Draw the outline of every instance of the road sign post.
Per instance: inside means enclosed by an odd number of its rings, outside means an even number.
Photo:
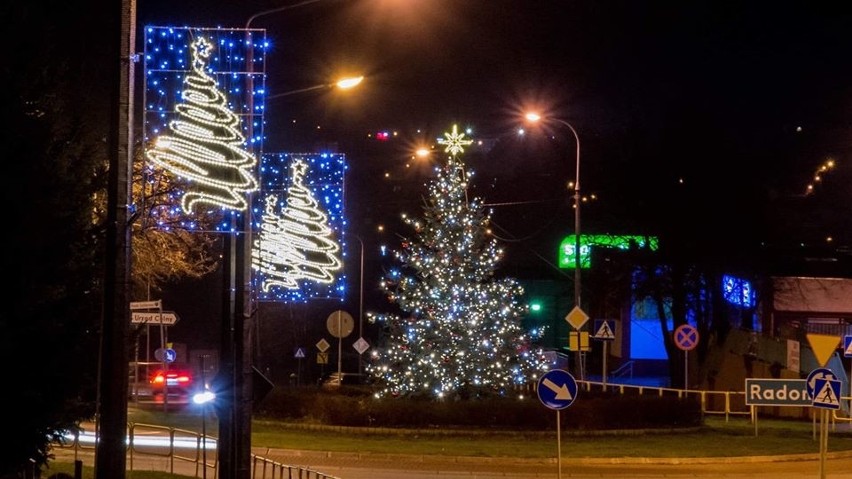
[[[812,405],[820,409],[820,434],[819,475],[820,479],[825,479],[826,475],[825,463],[828,446],[828,408],[834,408],[835,400],[839,409],[839,381],[833,370],[823,367],[812,370],[806,378],[806,387],[809,395],[812,401]],[[809,334],[808,339],[813,345],[815,342]],[[823,360],[817,359],[824,364],[828,359]]]
[[[615,322],[611,320],[595,320],[594,328],[595,332],[594,338],[602,341],[602,379],[603,389],[606,390],[607,382],[607,371],[608,343],[615,339]]]
[[[845,335],[843,343],[843,353],[844,357],[850,358],[849,377],[848,385],[849,387],[849,396],[852,397],[852,335]]]
[[[689,390],[688,379],[688,352],[697,346],[699,339],[698,331],[692,326],[688,324],[684,324],[675,329],[674,336],[674,341],[677,347],[683,351],[684,351],[684,390]]]
[[[354,320],[350,314],[341,310],[337,310],[329,315],[327,319],[327,328],[332,335],[338,338],[338,377],[342,381],[342,339],[350,334],[354,328]]]
[[[560,410],[566,408],[572,404],[577,396],[578,389],[577,384],[573,376],[566,371],[560,369],[556,369],[546,372],[539,381],[537,389],[538,396],[541,402],[548,408],[556,410],[557,416],[556,420],[557,428],[557,448],[558,478],[561,479],[561,427]]]

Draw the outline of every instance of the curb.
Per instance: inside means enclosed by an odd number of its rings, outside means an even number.
[[[438,462],[458,464],[509,464],[548,465],[557,464],[557,458],[529,458],[466,456],[422,455],[320,451],[266,448],[254,447],[252,453],[261,457],[272,454],[279,457],[298,458],[307,460],[316,459],[329,459],[354,462],[396,462],[427,463]],[[699,464],[735,464],[777,462],[792,462],[818,460],[821,456],[817,453],[770,456],[736,456],[714,457],[619,457],[601,458],[579,457],[563,457],[562,459],[585,465],[619,465],[642,464],[682,465]],[[826,459],[852,458],[852,451],[827,452]]]

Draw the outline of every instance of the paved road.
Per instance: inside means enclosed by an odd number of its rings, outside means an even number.
[[[558,460],[536,460],[447,457],[361,454],[351,453],[314,453],[299,451],[255,449],[255,453],[283,463],[304,466],[346,479],[443,479],[560,478]],[[716,477],[745,479],[820,478],[819,459],[817,455],[787,456],[784,461],[777,458],[673,459],[563,459],[561,466],[561,478],[679,478]],[[852,453],[828,455],[826,462],[826,477],[833,479],[852,479]]]
[[[342,453],[254,448],[253,453],[284,464],[299,466],[343,479],[514,479],[529,478],[554,479],[565,478],[580,479],[605,478],[650,479],[724,478],[729,479],[797,479],[810,478],[821,479],[819,457],[815,454],[776,457],[704,458],[661,459],[657,458],[563,459],[560,473],[557,459],[509,459]],[[192,477],[202,477],[202,472],[194,463],[181,461],[170,462],[167,458],[136,455],[133,459],[134,470],[158,470],[167,471],[174,467],[174,472]],[[828,454],[825,464],[825,479],[852,479],[852,452]],[[56,450],[57,458],[63,461],[74,461],[73,450]],[[93,465],[93,454],[87,450],[76,457],[88,465]],[[255,479],[262,479],[261,468],[256,467]],[[208,469],[208,477],[213,477],[213,469]],[[273,478],[271,470],[264,477]]]

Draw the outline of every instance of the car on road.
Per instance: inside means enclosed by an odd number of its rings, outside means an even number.
[[[170,364],[163,368],[158,368],[152,372],[149,381],[152,395],[162,395],[167,389],[169,396],[175,395],[188,396],[193,391],[194,375],[192,370],[189,366],[181,364]]]

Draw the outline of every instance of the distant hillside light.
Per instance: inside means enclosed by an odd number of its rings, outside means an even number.
[[[537,313],[541,311],[542,307],[540,303],[536,302],[530,304],[530,310],[533,312]]]

